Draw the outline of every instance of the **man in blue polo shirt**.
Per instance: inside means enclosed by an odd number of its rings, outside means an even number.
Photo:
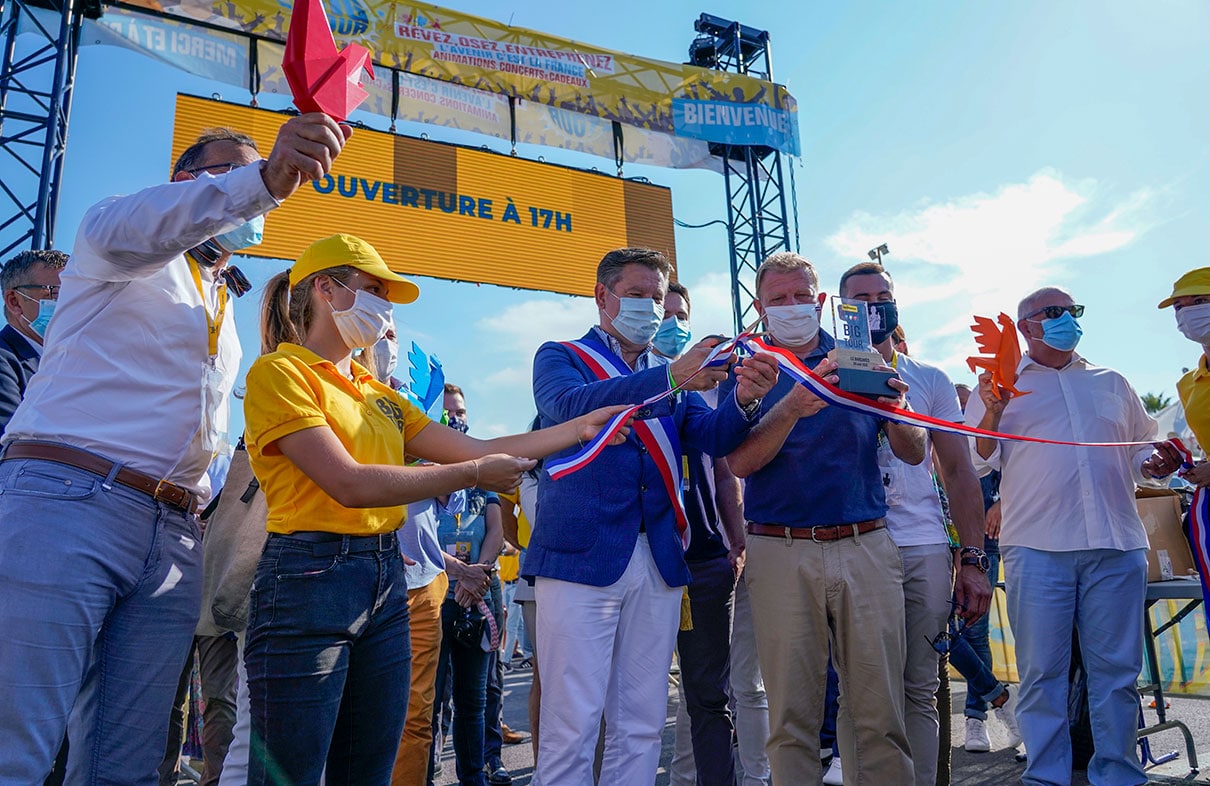
[[[771,735],[767,747],[775,783],[820,783],[819,732],[823,714],[829,643],[840,680],[843,710],[855,735],[842,734],[840,741],[847,781],[894,786],[913,786],[914,776],[904,721],[903,677],[905,653],[903,571],[898,550],[885,527],[886,508],[877,452],[884,440],[898,459],[919,465],[925,453],[925,430],[831,407],[784,375],[761,403],[762,420],[727,461],[735,475],[747,479],[744,508],[749,536],[746,579],[751,597],[759,660],[768,691]],[[782,252],[767,258],[757,270],[755,306],[772,334],[772,341],[826,376],[836,369],[826,357],[835,340],[819,328],[819,310],[825,300],[812,264],[797,254]],[[893,379],[900,399],[882,399],[903,406],[907,385]]]
[[[538,649],[542,674],[542,737],[534,780],[535,786],[592,786],[595,745],[602,716],[606,719],[605,751],[599,778],[602,784],[651,784],[655,779],[666,712],[667,675],[677,630],[682,587],[690,580],[683,554],[684,513],[680,502],[681,444],[716,456],[728,453],[743,440],[758,411],[760,399],[777,380],[776,366],[769,358],[749,358],[736,368],[737,383],[712,411],[697,393],[681,393],[642,408],[624,444],[608,447],[579,471],[556,481],[543,472],[539,479],[537,519],[521,573],[536,577]],[[663,254],[647,249],[618,249],[605,255],[598,267],[595,295],[601,322],[579,341],[545,343],[534,358],[533,387],[541,427],[551,426],[603,405],[639,404],[687,380],[719,341],[707,338],[667,366],[654,357],[649,345],[662,322],[671,266]],[[688,382],[691,390],[713,390],[727,375],[723,365],[710,367]]]

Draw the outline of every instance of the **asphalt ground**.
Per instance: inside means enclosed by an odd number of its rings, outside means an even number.
[[[1024,766],[1015,760],[1015,750],[1006,747],[1007,737],[1003,727],[994,718],[987,723],[993,749],[990,753],[968,754],[962,747],[965,732],[962,711],[965,701],[965,684],[960,680],[954,680],[951,687],[954,712],[952,720],[954,747],[952,751],[952,783],[973,786],[1004,786],[1017,783]],[[1177,719],[1187,724],[1195,742],[1197,757],[1210,772],[1210,700],[1192,697],[1171,697],[1169,720]],[[1184,738],[1178,730],[1168,730],[1150,738],[1154,757],[1177,750],[1181,753],[1175,760],[1148,769],[1149,779],[1155,783],[1176,783],[1189,774],[1189,762],[1184,750]],[[531,671],[517,669],[505,675],[504,721],[514,730],[528,733],[527,700],[531,677]],[[512,773],[514,786],[529,786],[533,772],[533,758],[529,742],[504,747],[503,761]],[[669,780],[668,767],[672,759],[674,724],[678,700],[674,683],[670,682],[667,711],[660,766],[655,782],[656,786],[667,786]],[[447,743],[443,756],[444,771],[435,782],[439,786],[457,783],[452,745]],[[1089,782],[1082,771],[1073,774],[1072,786],[1086,786]],[[1155,723],[1155,710],[1145,709],[1148,724]],[[1210,783],[1210,776],[1198,774],[1193,783]]]

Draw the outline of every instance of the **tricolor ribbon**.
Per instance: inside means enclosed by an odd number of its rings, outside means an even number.
[[[1134,447],[1155,444],[1151,441],[1131,442],[1081,442],[1054,440],[998,432],[936,418],[896,406],[879,402],[841,389],[829,383],[810,369],[797,357],[785,349],[770,346],[754,336],[742,335],[735,340],[736,346],[753,354],[760,352],[773,355],[780,369],[829,404],[851,411],[876,417],[896,423],[973,437],[1081,447]]]
[[[595,459],[634,414],[644,407],[650,406],[683,390],[685,386],[707,368],[724,364],[727,361],[719,359],[724,355],[729,355],[734,349],[736,340],[721,343],[714,347],[698,369],[675,386],[660,394],[653,396],[638,404],[633,405],[613,416],[603,427],[597,435],[573,455],[546,463],[546,468],[552,479],[559,479],[575,472]],[[603,370],[600,363],[578,352],[583,360],[600,376]],[[564,342],[568,346],[578,351],[577,342]]]
[[[734,339],[722,342],[715,347],[695,372],[670,390],[630,407],[611,418],[594,439],[573,455],[547,464],[548,471],[553,479],[558,479],[574,472],[591,462],[639,409],[674,395],[706,368],[724,363],[719,358],[741,348],[751,354],[766,353],[773,357],[781,370],[827,403],[849,411],[872,416],[892,422],[971,437],[1079,447],[1136,447],[1155,444],[1149,441],[1113,442],[1084,442],[1055,440],[1023,435],[1002,433],[933,417],[889,404],[885,404],[838,388],[808,368],[801,359],[785,349],[768,345],[750,332],[746,331]]]

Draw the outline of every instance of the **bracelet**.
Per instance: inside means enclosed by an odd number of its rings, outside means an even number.
[[[669,385],[669,389],[671,390],[676,388],[676,383],[673,374],[671,370],[671,364],[667,364],[667,373]]]
[[[480,472],[477,460],[472,460],[472,465],[475,470],[475,479],[473,483],[472,482],[472,487],[477,487],[479,482],[480,476]]]

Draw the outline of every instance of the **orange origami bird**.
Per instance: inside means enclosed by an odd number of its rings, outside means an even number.
[[[301,112],[324,112],[340,123],[369,96],[360,83],[360,74],[363,69],[373,76],[369,50],[358,44],[350,44],[338,52],[321,0],[295,0],[283,57],[283,70],[293,95],[295,104]]]
[[[991,318],[974,316],[975,324],[970,327],[975,335],[978,348],[984,356],[969,357],[967,361],[971,372],[981,367],[991,373],[993,385],[992,390],[996,398],[1000,398],[1000,388],[1004,388],[1015,395],[1024,395],[1029,391],[1020,391],[1015,388],[1018,367],[1022,357],[1014,322],[1007,314],[1001,313],[998,318],[999,326]]]

